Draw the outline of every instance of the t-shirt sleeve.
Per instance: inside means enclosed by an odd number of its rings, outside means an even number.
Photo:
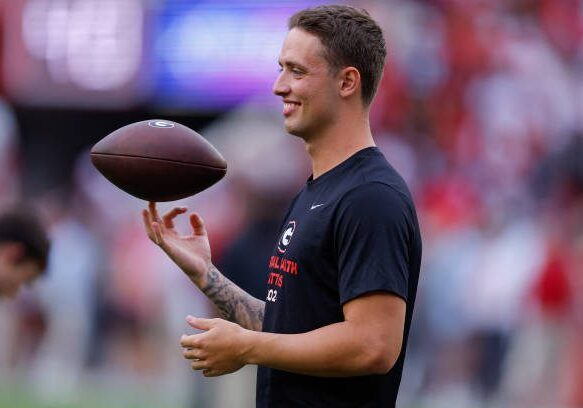
[[[342,304],[368,292],[377,291],[391,292],[406,300],[408,295],[409,261],[409,250],[412,232],[411,225],[411,211],[406,197],[389,186],[381,183],[368,183],[351,190],[341,200],[338,206],[334,232],[335,236],[335,250],[337,254],[339,273],[338,281],[340,298]]]

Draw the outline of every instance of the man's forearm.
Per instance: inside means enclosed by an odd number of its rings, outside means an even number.
[[[389,339],[370,334],[359,325],[346,321],[329,325],[306,333],[296,334],[250,333],[248,353],[246,358],[247,363],[262,365],[281,370],[307,375],[327,377],[341,377],[388,373],[396,359],[396,355],[392,355],[386,345],[390,343]]]
[[[231,281],[219,272],[215,266],[211,265],[204,283],[199,284],[201,291],[215,304],[223,318],[236,323],[248,329],[256,331],[261,331],[263,319],[264,314],[265,302],[255,298],[236,285]]]

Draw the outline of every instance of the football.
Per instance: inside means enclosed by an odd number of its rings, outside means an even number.
[[[178,200],[198,193],[213,185],[226,175],[227,163],[220,153],[202,136],[188,127],[175,122],[164,120],[147,120],[130,124],[112,132],[93,146],[90,153],[92,163],[105,178],[124,191],[140,199],[157,202]]]

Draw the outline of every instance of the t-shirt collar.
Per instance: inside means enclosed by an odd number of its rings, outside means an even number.
[[[308,187],[314,187],[322,183],[326,180],[340,175],[356,161],[363,157],[367,156],[371,153],[376,153],[379,151],[377,146],[372,146],[360,150],[355,153],[342,162],[331,169],[322,174],[316,179],[313,178],[313,174],[309,176],[306,183]]]

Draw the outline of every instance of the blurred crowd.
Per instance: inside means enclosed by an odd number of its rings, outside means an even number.
[[[408,182],[416,201],[424,242],[423,266],[400,398],[400,407],[583,407],[583,2],[579,0],[386,0],[348,2],[367,9],[382,25],[388,41],[388,63],[372,112],[372,125],[377,144]],[[139,212],[145,204],[120,192],[94,170],[86,150],[76,160],[69,184],[31,198],[50,226],[53,243],[47,276],[11,303],[0,304],[0,381],[26,382],[43,400],[60,401],[74,398],[83,384],[121,385],[156,390],[166,406],[225,407],[254,405],[254,368],[211,381],[191,372],[181,357],[177,341],[187,330],[185,315],[214,316],[213,307],[145,236]],[[309,175],[309,164],[301,142],[283,133],[280,106],[275,96],[272,107],[251,101],[225,114],[201,131],[223,154],[229,165],[228,177],[206,192],[178,203],[200,213],[208,226],[214,261],[226,275],[259,298],[264,297],[266,263],[287,205]],[[7,103],[0,104],[0,205],[22,197],[19,128]],[[188,233],[186,220],[180,226]]]

